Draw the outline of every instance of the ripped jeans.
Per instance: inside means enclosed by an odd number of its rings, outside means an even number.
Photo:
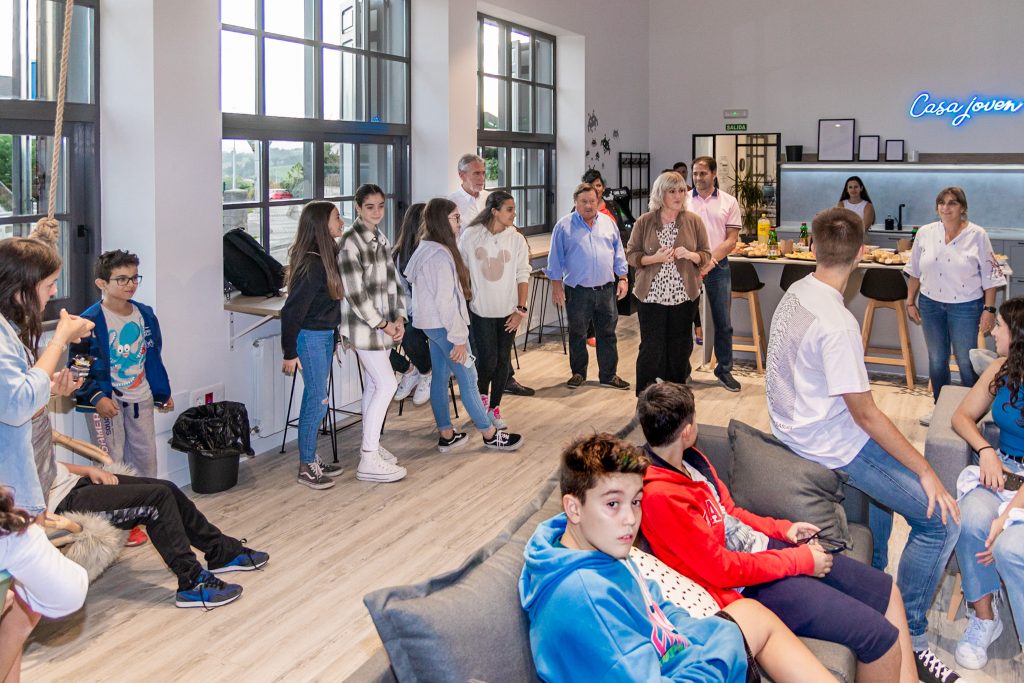
[[[327,412],[327,381],[332,368],[332,361],[335,344],[335,330],[315,330],[301,329],[297,338],[297,352],[302,367],[303,389],[298,428],[298,443],[300,464],[308,464],[314,462],[317,442],[317,431]]]

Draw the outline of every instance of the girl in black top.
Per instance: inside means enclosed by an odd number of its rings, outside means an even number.
[[[298,426],[299,465],[298,482],[315,489],[330,489],[335,483],[329,478],[342,474],[342,468],[320,459],[316,452],[317,430],[327,411],[326,391],[340,318],[340,301],[343,295],[342,283],[337,264],[338,240],[344,226],[338,208],[330,201],[313,201],[303,207],[295,239],[289,250],[289,263],[287,277],[288,296],[281,315],[281,334],[283,354],[282,371],[291,376],[297,369],[303,372],[304,386]]]

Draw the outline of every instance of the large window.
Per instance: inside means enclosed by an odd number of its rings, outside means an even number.
[[[97,71],[98,0],[78,0],[74,6],[64,126],[61,144],[60,176],[55,180],[49,176],[54,140],[55,106],[65,5],[51,0],[0,0],[0,239],[30,234],[36,221],[46,215],[50,183],[57,182],[56,216],[61,225],[59,249],[64,263],[56,297],[47,307],[47,317],[52,319],[61,307],[79,313],[96,294],[90,274],[99,239],[99,191],[96,77]]]
[[[478,151],[487,164],[487,188],[507,188],[517,200],[517,227],[528,234],[548,230],[553,223],[554,188],[555,112],[555,41],[554,36],[479,14],[478,59]]]
[[[390,235],[408,196],[409,32],[407,0],[221,0],[221,103],[224,119],[222,152],[223,230],[244,227],[282,262],[293,239],[302,205],[317,197],[337,202],[347,223],[354,220],[353,193],[360,183],[376,183],[384,189],[389,203],[383,228]]]

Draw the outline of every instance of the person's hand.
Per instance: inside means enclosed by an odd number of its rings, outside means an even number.
[[[833,556],[825,552],[820,545],[813,541],[807,544],[811,551],[814,562],[813,576],[820,578],[825,577],[831,570],[833,562]]]
[[[295,372],[302,369],[301,363],[298,357],[295,358],[282,360],[282,372],[287,375],[294,375]]]
[[[82,380],[76,378],[75,374],[71,372],[69,368],[64,368],[53,374],[51,378],[51,394],[59,396],[69,396],[82,386]]]
[[[515,310],[506,318],[504,326],[505,331],[512,333],[516,332],[525,316],[519,309]]]
[[[703,279],[716,265],[714,261],[709,261],[700,271],[700,275]]]
[[[563,283],[560,281],[556,283],[552,281],[552,287],[551,294],[554,305],[565,308],[566,302],[566,297]]]
[[[449,357],[455,362],[461,364],[465,362],[468,354],[467,345],[464,343],[455,345],[452,350]]]
[[[981,316],[979,325],[980,333],[984,335],[990,333],[995,325],[995,314],[984,310]]]
[[[162,407],[159,408],[160,412],[164,413],[168,413],[173,411],[175,406],[173,399],[169,397]]]
[[[939,508],[942,522],[947,525],[949,516],[959,525],[960,519],[960,513],[957,503],[941,483],[933,469],[929,467],[927,471],[919,477],[921,485],[928,499],[927,518],[931,517],[937,504]]]
[[[405,331],[404,321],[401,318],[393,323],[394,328],[394,332],[392,336],[393,341],[397,344],[401,342],[404,337]]]
[[[66,310],[62,308],[60,312],[58,322],[54,333],[53,341],[62,345],[77,342],[83,337],[89,335],[95,326],[93,322],[85,318],[68,314]]]
[[[805,522],[794,522],[786,533],[786,537],[790,542],[795,544],[799,541],[810,537],[819,532],[820,528],[812,524]]]
[[[650,258],[654,260],[654,263],[668,263],[672,261],[676,258],[674,248],[665,246],[667,247],[660,247]]]
[[[100,485],[114,485],[118,484],[118,477],[115,475],[99,468],[93,467],[87,467],[88,477],[93,484]]]
[[[997,538],[1002,532],[1007,519],[1004,515],[1000,515],[990,524],[990,530],[985,542],[986,550],[980,552],[976,554],[979,564],[988,565],[992,564],[994,560],[992,552],[992,548]]]
[[[383,333],[393,338],[394,338],[397,328],[394,322],[387,322],[383,327],[379,328]]]
[[[1002,491],[1004,487],[1004,477],[1002,463],[993,448],[985,448],[980,455],[979,475],[982,485],[994,491]]]
[[[908,300],[906,305],[908,317],[917,324],[921,324],[921,318],[920,313],[917,307],[916,303]]]
[[[102,418],[112,418],[118,415],[119,411],[119,408],[115,402],[109,398],[103,396],[96,405],[96,411]]]
[[[626,296],[628,292],[628,281],[625,279],[618,279],[616,287],[616,299],[621,300]]]

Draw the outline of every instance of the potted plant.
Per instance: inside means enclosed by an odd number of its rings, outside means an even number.
[[[733,183],[733,192],[742,210],[742,227],[741,234],[749,238],[756,236],[757,224],[762,209],[766,206],[765,197],[762,185],[764,179],[761,174],[755,174],[748,168],[745,173],[733,175],[730,179]]]

